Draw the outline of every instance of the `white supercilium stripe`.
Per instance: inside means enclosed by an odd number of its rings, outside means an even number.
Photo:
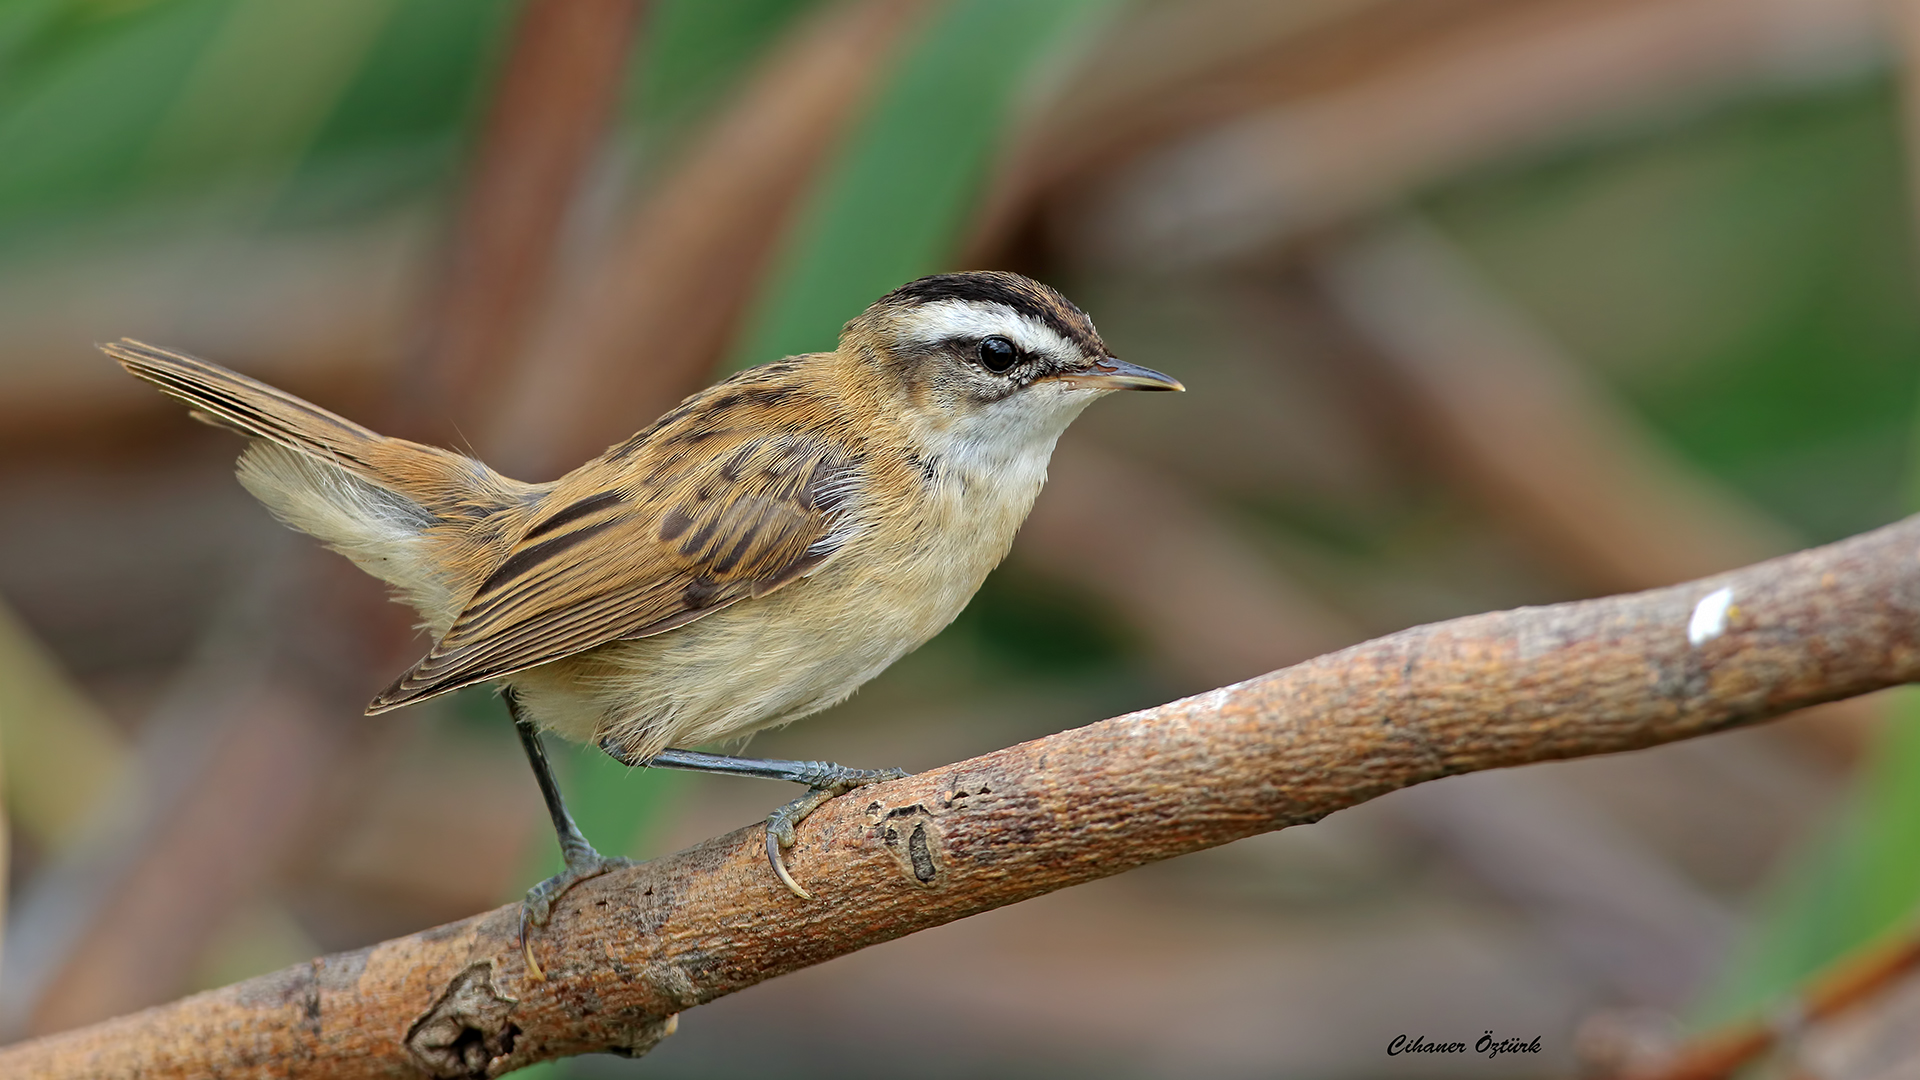
[[[995,335],[1004,336],[1024,352],[1046,355],[1068,363],[1078,360],[1078,349],[1056,331],[1039,321],[1020,314],[1010,307],[997,303],[948,299],[921,305],[901,319],[905,338],[917,345],[931,345],[954,339],[982,339]]]

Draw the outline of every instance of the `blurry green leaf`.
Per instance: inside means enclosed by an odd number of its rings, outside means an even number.
[[[490,75],[505,49],[516,6],[507,0],[466,0],[452,4],[439,0],[399,0],[352,83],[346,89],[316,142],[317,153],[347,154],[446,137],[472,126],[483,109]]]
[[[1072,34],[1109,6],[1107,0],[955,0],[928,23],[918,43],[901,58],[890,81],[808,204],[780,259],[774,285],[750,321],[733,367],[745,367],[790,354],[834,348],[840,326],[883,294],[909,280],[947,267],[1019,95]]]
[[[1069,677],[1111,673],[1132,662],[1139,663],[1143,649],[1126,631],[1127,622],[1104,601],[1056,578],[1034,572],[1016,563],[995,570],[944,635],[970,638],[999,668],[993,673],[997,680],[1034,676]]]
[[[799,14],[820,0],[729,0],[724,4],[705,0],[658,0],[649,10],[642,32],[641,51],[633,78],[639,111],[647,125],[674,124],[718,99]]]
[[[62,669],[60,663],[0,601],[0,757],[3,794],[14,829],[51,849],[72,841],[131,770],[130,751],[123,735]]]
[[[0,4],[0,87],[4,87],[7,80],[18,72],[32,42],[54,22],[62,7],[63,0],[11,0]]]
[[[221,29],[205,49],[151,141],[143,166],[148,182],[163,185],[203,181],[208,172],[237,161],[276,172],[290,170],[361,65],[371,42],[389,13],[394,0],[331,0],[323,4],[288,4],[280,0],[236,0]]]
[[[1763,1011],[1804,986],[1810,977],[1887,932],[1912,922],[1920,904],[1920,690],[1906,689],[1887,702],[1886,719],[1840,816],[1822,828],[1787,866],[1763,906],[1759,922],[1702,1008],[1702,1022],[1719,1023]]]
[[[234,191],[251,184],[252,196],[236,209],[253,214],[280,187],[276,218],[299,222],[382,207],[447,185],[475,116],[484,78],[514,6],[510,0],[355,0],[310,4],[268,0],[172,0],[143,4],[88,4],[14,0],[0,6],[0,220],[0,234],[14,240],[31,230],[57,239],[68,224],[102,225],[102,212],[138,211],[142,200]]]
[[[6,79],[0,99],[0,213],[0,229],[48,212],[69,211],[125,192],[157,126],[232,6],[223,0],[180,0],[91,25],[63,36],[59,49],[37,59],[29,71]]]
[[[305,161],[275,210],[278,221],[299,224],[377,211],[401,200],[451,188],[484,108],[489,79],[507,43],[517,6],[507,0],[395,0],[391,15],[311,143]]]
[[[551,739],[548,746],[564,776],[570,808],[582,830],[604,853],[636,855],[646,853],[656,838],[651,831],[682,790],[687,775],[672,770],[633,768],[623,765],[597,747]],[[769,807],[790,798],[782,787],[774,786]]]
[[[1432,214],[1496,280],[1578,355],[1595,363],[1672,445],[1814,540],[1839,539],[1898,515],[1914,401],[1920,389],[1920,274],[1916,273],[1907,161],[1896,80],[1884,75],[1732,101],[1696,118],[1461,178],[1429,200]]]

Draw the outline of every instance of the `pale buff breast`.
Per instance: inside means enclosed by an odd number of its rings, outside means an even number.
[[[1039,489],[1040,469],[991,483],[951,475],[932,486],[910,529],[865,527],[816,574],[763,598],[747,600],[662,635],[614,643],[518,674],[510,680],[528,711],[542,725],[576,740],[616,744],[627,760],[641,760],[670,746],[684,747],[719,741],[794,720],[836,703],[951,623],[1004,555]]]

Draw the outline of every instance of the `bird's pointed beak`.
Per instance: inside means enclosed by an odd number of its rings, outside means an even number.
[[[1182,391],[1186,388],[1179,380],[1160,372],[1111,357],[1107,357],[1092,364],[1084,370],[1062,373],[1053,377],[1067,385],[1078,388],[1117,390]]]

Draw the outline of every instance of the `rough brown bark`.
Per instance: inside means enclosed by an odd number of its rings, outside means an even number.
[[[1920,517],[1849,540],[1681,586],[1596,600],[1480,615],[1404,631],[1241,683],[857,792],[829,803],[804,824],[788,862],[816,899],[799,902],[767,872],[758,825],[573,889],[533,945],[548,977],[530,979],[515,940],[515,907],[282,971],[116,1020],[0,1051],[0,1075],[48,1077],[491,1076],[543,1059],[591,1051],[649,1049],[677,1012],[792,970],[1005,904],[1258,832],[1306,822],[1404,786],[1468,771],[1643,748],[1920,678]]]

